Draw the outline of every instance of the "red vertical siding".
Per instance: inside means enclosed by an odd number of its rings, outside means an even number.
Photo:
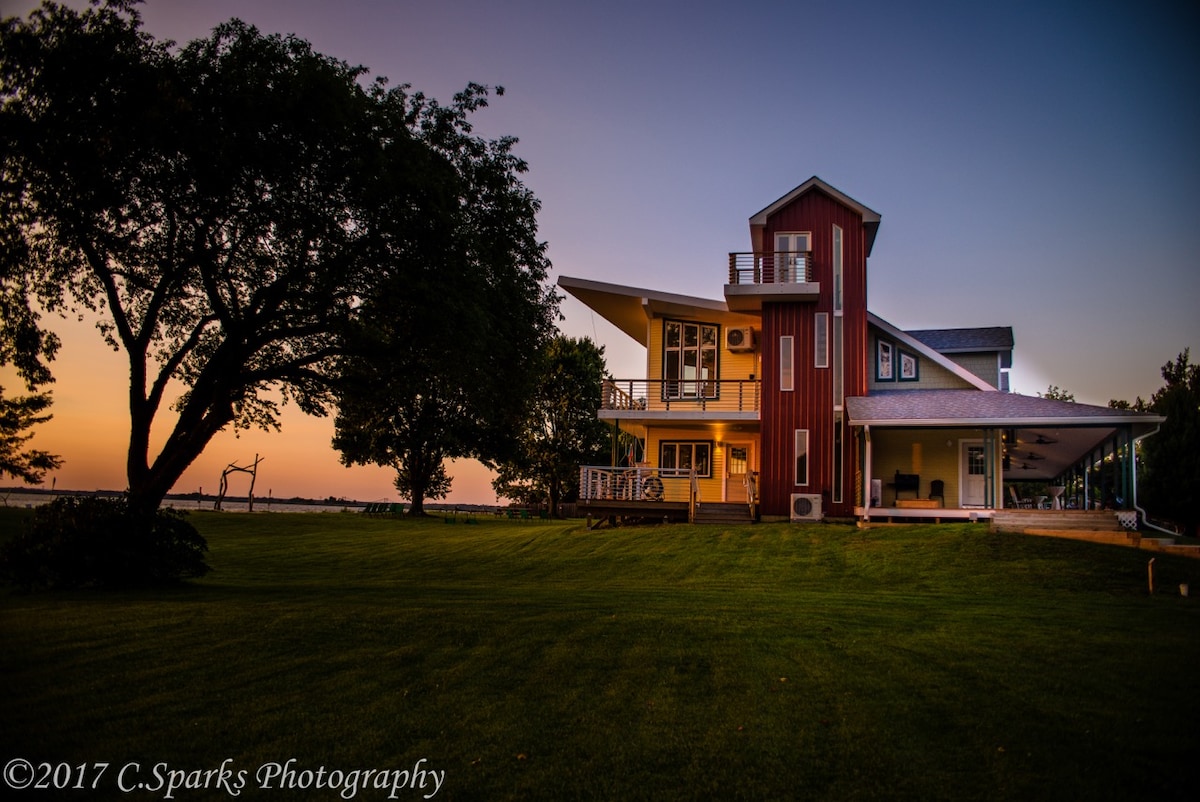
[[[843,433],[842,503],[833,505],[833,369],[814,368],[814,315],[821,311],[830,315],[830,349],[833,342],[833,225],[843,230],[843,382],[845,396],[865,394],[867,385],[867,344],[865,234],[860,215],[816,189],[800,197],[767,219],[763,248],[773,248],[775,232],[812,232],[813,278],[822,287],[817,303],[764,303],[762,323],[763,388],[761,490],[762,510],[765,515],[788,515],[792,493],[821,493],[827,515],[851,515],[854,499],[854,451],[849,429]],[[779,390],[779,337],[793,335],[795,346],[795,388],[791,393]],[[809,484],[802,486],[795,485],[794,430],[809,430]]]

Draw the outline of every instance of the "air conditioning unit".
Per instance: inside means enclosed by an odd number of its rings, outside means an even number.
[[[818,494],[791,494],[790,521],[819,521],[823,519],[822,508],[822,497]]]
[[[752,351],[755,346],[754,328],[750,327],[731,327],[726,329],[725,336],[726,348],[732,352]]]

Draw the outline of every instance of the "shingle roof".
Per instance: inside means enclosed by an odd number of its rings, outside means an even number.
[[[969,328],[914,330],[904,332],[912,337],[943,353],[982,351],[1011,350],[1014,344],[1012,327],[983,327],[981,328]]]
[[[853,424],[926,426],[955,425],[1015,426],[1060,425],[1115,425],[1127,423],[1155,424],[1165,420],[1157,415],[996,391],[960,390],[882,391],[867,397],[851,397],[846,399],[849,418]]]

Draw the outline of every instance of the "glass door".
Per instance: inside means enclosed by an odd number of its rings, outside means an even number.
[[[775,238],[775,281],[779,283],[803,283],[808,281],[808,254],[811,250],[811,238],[809,233],[776,233]]]

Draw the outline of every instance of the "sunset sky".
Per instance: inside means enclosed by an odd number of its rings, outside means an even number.
[[[1200,362],[1200,95],[1193,84],[1200,73],[1200,7],[1194,2],[716,2],[473,0],[151,0],[141,9],[149,32],[184,43],[235,15],[267,32],[296,33],[321,51],[446,100],[470,81],[504,86],[507,93],[475,117],[476,134],[514,136],[531,168],[525,181],[544,205],[538,222],[557,276],[566,275],[721,299],[728,252],[749,249],[747,218],[814,174],[882,215],[870,266],[870,310],[903,329],[1009,325],[1016,335],[1013,389],[1029,396],[1056,384],[1089,404],[1151,395],[1162,383],[1159,368],[1187,347]],[[54,421],[38,430],[34,445],[63,455],[57,488],[124,488],[126,362],[86,324],[54,320],[65,344],[56,364]],[[222,434],[176,486],[176,492],[215,491],[223,466],[264,457],[255,491],[260,495],[396,500],[390,470],[343,468],[329,445],[333,423],[292,412],[280,433]],[[606,345],[610,373],[623,378],[645,376],[644,351],[571,298],[566,300],[562,330]],[[495,503],[486,472],[468,462],[454,466],[453,502]],[[0,0],[3,16],[27,14],[34,2]],[[0,379],[10,395],[21,389],[10,369]]]

